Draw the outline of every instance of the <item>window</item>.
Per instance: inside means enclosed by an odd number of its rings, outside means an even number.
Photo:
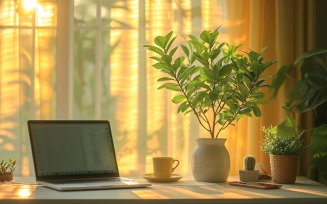
[[[219,1],[209,1],[175,0],[161,1],[143,0],[139,1],[129,0],[120,1],[82,0],[69,1],[59,0],[38,1],[34,0],[5,0],[0,2],[0,61],[1,97],[0,149],[6,151],[3,157],[11,157],[19,161],[18,174],[25,175],[33,175],[33,170],[26,124],[27,119],[108,119],[112,125],[121,174],[139,174],[151,171],[151,157],[158,155],[168,155],[180,158],[183,162],[180,168],[180,173],[189,174],[192,154],[195,144],[193,139],[200,135],[200,130],[194,118],[175,114],[178,108],[170,102],[173,93],[156,89],[159,85],[156,81],[160,74],[151,67],[151,60],[142,45],[153,42],[154,36],[163,35],[172,30],[178,35],[186,35],[190,33],[198,33],[203,29],[215,28],[221,24],[218,19],[222,19],[221,9]]]
[[[111,121],[115,138],[121,173],[126,174],[139,174],[151,171],[151,158],[156,155],[182,156],[185,163],[181,164],[183,173],[189,174],[192,154],[195,145],[194,138],[199,137],[200,130],[194,118],[188,116],[176,115],[177,107],[171,103],[172,93],[161,90],[156,90],[159,85],[157,80],[161,74],[151,67],[151,61],[143,46],[148,43],[152,43],[155,36],[165,34],[172,30],[177,34],[185,35],[192,33],[199,33],[204,28],[213,28],[220,26],[213,19],[222,18],[219,8],[219,1],[192,1],[188,0],[176,1],[154,1],[150,0],[136,1],[132,0],[122,1],[104,1],[96,0],[88,1],[74,0],[73,45],[73,81],[72,118],[87,119],[107,119]]]

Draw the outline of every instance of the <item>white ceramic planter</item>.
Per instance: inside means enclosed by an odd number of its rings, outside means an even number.
[[[195,180],[203,182],[211,182],[215,183],[227,181],[230,169],[230,159],[229,154],[225,146],[226,139],[199,138],[195,141],[197,141],[197,147],[193,154],[193,159],[192,172]]]

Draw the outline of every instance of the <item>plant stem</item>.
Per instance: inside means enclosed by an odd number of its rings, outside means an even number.
[[[228,121],[226,120],[219,130],[215,137],[217,138],[221,131],[227,128],[235,119],[241,109],[245,103],[246,102],[242,102],[242,103],[237,110],[233,116],[230,121]]]
[[[217,114],[216,115],[215,108],[214,103],[212,104],[213,116],[213,123],[211,135],[212,138],[215,138],[214,132],[215,134],[215,130],[216,124],[215,126],[216,122],[216,118]]]
[[[205,117],[206,120],[204,120],[209,126],[209,128],[205,127],[200,118],[201,117],[202,119],[201,114],[199,117],[199,114],[198,114],[187,96],[187,95],[184,90],[182,86],[177,78],[177,76],[176,72],[173,72],[174,78],[180,88],[180,89],[185,97],[190,106],[192,110],[196,116],[201,126],[206,130],[210,132],[210,124],[207,118]],[[201,108],[201,112],[202,112],[204,116],[206,116],[203,111]]]

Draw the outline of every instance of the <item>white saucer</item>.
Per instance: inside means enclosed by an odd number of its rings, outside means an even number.
[[[171,174],[173,175],[169,178],[163,178],[155,177],[153,173],[149,173],[151,174],[144,174],[143,177],[144,178],[149,181],[152,182],[175,182],[181,179],[183,177],[177,174]]]

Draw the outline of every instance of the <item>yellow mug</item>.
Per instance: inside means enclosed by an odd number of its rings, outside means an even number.
[[[177,168],[179,164],[179,160],[174,159],[171,157],[153,157],[153,172],[155,177],[160,178],[170,178],[172,175],[173,171]]]

